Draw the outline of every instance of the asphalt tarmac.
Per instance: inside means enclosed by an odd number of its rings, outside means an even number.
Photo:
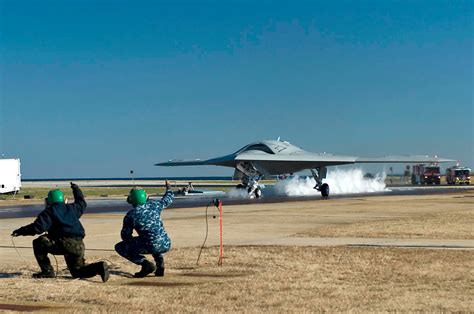
[[[422,187],[405,186],[401,187],[388,187],[389,191],[368,193],[345,194],[331,195],[327,198],[323,198],[319,195],[309,196],[271,196],[265,195],[259,199],[231,198],[226,195],[220,195],[214,196],[206,194],[195,196],[179,196],[175,197],[174,202],[169,208],[187,208],[204,207],[212,204],[215,198],[219,197],[225,205],[237,205],[290,202],[309,201],[319,200],[325,202],[333,200],[377,196],[410,195],[423,195],[453,193],[460,192],[467,189],[473,189],[474,187],[470,186],[424,186]],[[130,205],[126,203],[125,199],[121,200],[115,199],[95,199],[91,200],[87,200],[88,204],[86,211],[88,213],[125,213],[130,209]],[[30,204],[28,205],[12,205],[0,206],[0,219],[13,218],[17,218],[36,217],[44,208],[44,204]]]

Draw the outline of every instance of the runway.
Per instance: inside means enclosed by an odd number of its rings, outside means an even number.
[[[201,196],[176,196],[170,209],[204,207],[211,204],[215,197],[219,197],[225,205],[239,205],[256,204],[313,201],[318,200],[324,202],[341,199],[354,199],[378,196],[417,195],[423,195],[452,193],[461,192],[470,189],[474,189],[474,186],[397,186],[389,187],[389,191],[380,192],[332,195],[327,198],[323,198],[319,195],[309,196],[271,196],[265,195],[259,199],[231,198],[226,195],[211,196],[205,194]],[[126,203],[125,198],[123,200],[117,199],[97,199],[87,200],[88,206],[85,213],[124,213],[130,209],[130,205]],[[29,204],[27,205],[0,205],[0,219],[35,217],[44,209],[44,204]]]

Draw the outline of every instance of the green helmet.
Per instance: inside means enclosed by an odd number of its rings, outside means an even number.
[[[134,189],[130,190],[129,196],[127,198],[127,202],[132,205],[135,206],[141,205],[146,203],[147,199],[147,195],[144,189],[140,188],[132,188]]]
[[[59,203],[63,203],[64,201],[64,195],[62,191],[58,189],[54,189],[54,190],[49,191],[47,198],[47,203],[50,204]]]

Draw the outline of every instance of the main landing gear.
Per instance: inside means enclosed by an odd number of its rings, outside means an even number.
[[[327,168],[323,166],[322,167],[318,167],[314,169],[310,169],[311,172],[316,182],[316,184],[314,188],[315,189],[321,192],[322,197],[328,197],[330,192],[330,189],[328,184],[326,183],[322,183],[322,179],[326,178],[327,172]]]
[[[237,185],[237,188],[246,189],[250,199],[256,198],[260,198],[262,195],[262,191],[258,183],[263,176],[256,168],[252,163],[248,162],[242,162],[237,165],[236,170],[239,174],[241,178],[241,183]]]

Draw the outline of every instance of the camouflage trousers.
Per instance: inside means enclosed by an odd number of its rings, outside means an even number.
[[[134,237],[129,240],[125,240],[120,242],[115,245],[115,249],[118,254],[132,262],[140,266],[147,258],[142,254],[151,254],[155,261],[158,268],[164,268],[164,261],[163,254],[170,250],[160,246],[155,246],[148,240],[138,237]]]
[[[46,234],[35,239],[33,243],[34,254],[42,272],[54,273],[54,270],[48,257],[48,254],[59,255],[63,255],[65,259],[68,268],[71,274],[75,278],[89,278],[98,274],[98,270],[101,263],[95,263],[87,265],[86,266],[84,256],[85,248],[83,240],[84,239],[67,237],[55,239],[49,238]]]

